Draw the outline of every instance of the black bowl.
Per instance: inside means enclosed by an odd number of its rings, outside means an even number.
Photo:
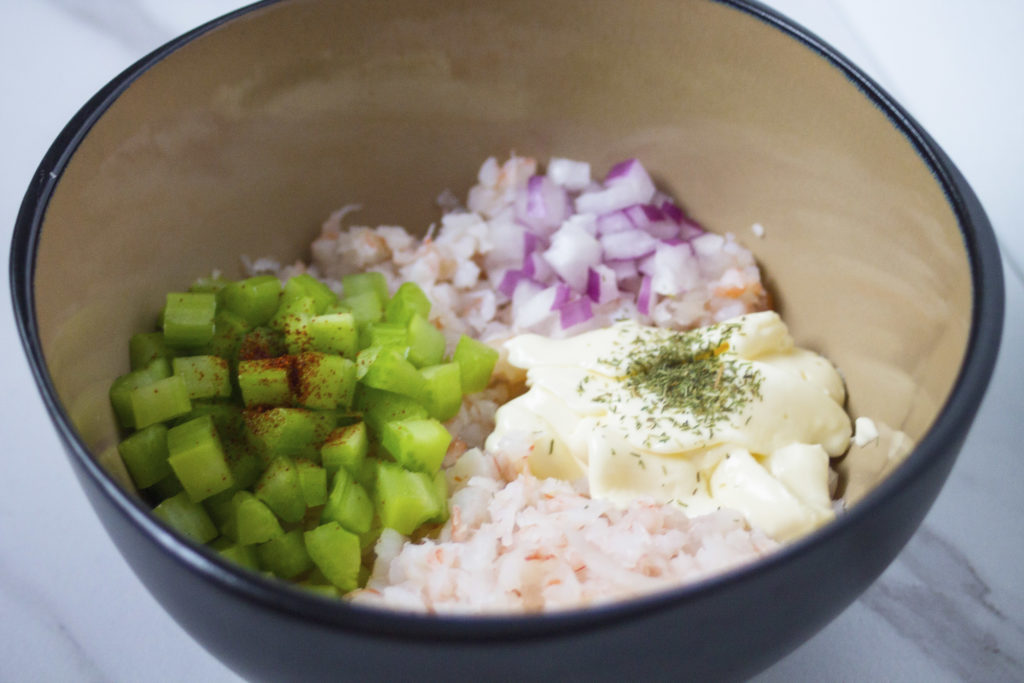
[[[995,238],[978,200],[949,159],[905,111],[846,59],[806,31],[756,3],[658,0],[632,3],[294,1],[260,3],[186,34],[134,64],[88,102],[54,142],[29,187],[14,232],[10,268],[16,318],[32,371],[79,479],[116,545],[151,592],[197,641],[244,676],[272,680],[441,678],[718,679],[751,675],[795,648],[845,608],[884,570],[918,527],[953,465],[990,378],[1003,323],[1002,276]],[[436,617],[392,613],[328,600],[239,569],[166,529],[104,466],[117,435],[105,396],[110,380],[125,369],[127,336],[150,326],[162,294],[218,267],[233,275],[238,253],[298,258],[331,208],[359,199],[367,220],[426,226],[437,190],[465,187],[482,158],[510,150],[590,159],[598,166],[636,154],[713,230],[760,223],[772,226],[768,237],[751,245],[768,275],[779,307],[798,340],[829,355],[845,371],[853,415],[868,415],[910,437],[915,446],[902,460],[849,455],[842,474],[850,509],[834,522],[755,564],[679,589],[617,604],[540,616]]]

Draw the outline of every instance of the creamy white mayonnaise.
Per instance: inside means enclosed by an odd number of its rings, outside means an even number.
[[[571,480],[587,477],[592,496],[623,504],[640,496],[677,504],[692,516],[727,507],[743,513],[752,526],[783,542],[808,532],[834,517],[829,492],[829,458],[844,453],[851,441],[851,422],[843,408],[845,388],[837,371],[825,358],[796,346],[777,313],[762,311],[687,334],[622,321],[610,327],[559,340],[524,334],[506,342],[509,363],[527,371],[527,391],[498,409],[495,428],[486,445],[496,450],[504,436],[528,434],[532,447],[527,463],[533,475]],[[651,387],[666,385],[662,379],[644,384],[645,369],[656,368],[666,348],[707,349],[696,357],[713,358],[703,367],[711,369],[710,381],[694,381],[705,390],[681,399],[678,387],[659,400]],[[709,411],[706,407],[712,395],[736,399]]]

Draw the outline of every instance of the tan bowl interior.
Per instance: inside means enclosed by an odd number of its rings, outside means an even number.
[[[446,187],[464,196],[483,158],[515,152],[545,161],[551,155],[590,160],[600,173],[620,159],[636,155],[697,219],[716,232],[732,232],[755,253],[797,341],[829,356],[848,381],[849,409],[919,440],[950,392],[964,352],[971,314],[969,267],[956,219],[929,169],[887,117],[840,71],[791,37],[735,8],[705,1],[590,2],[360,1],[284,1],[209,32],[142,73],[89,132],[64,172],[47,212],[39,250],[35,284],[40,333],[50,373],[67,411],[89,447],[98,454],[116,438],[106,394],[111,379],[126,370],[129,334],[151,328],[165,294],[216,268],[240,276],[239,254],[300,259],[329,211],[350,202],[362,203],[361,221],[423,229],[440,216],[433,200]],[[857,498],[907,445],[899,438],[849,454],[844,467],[849,498]],[[759,240],[750,229],[756,221],[767,231]]]

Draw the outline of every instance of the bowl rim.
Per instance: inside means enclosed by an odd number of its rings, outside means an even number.
[[[57,182],[86,134],[111,105],[141,74],[170,54],[224,24],[285,0],[263,0],[226,14],[177,37],[143,57],[116,76],[82,106],[55,139],[32,178],[17,216],[11,243],[9,275],[16,325],[33,377],[70,460],[139,532],[198,578],[290,618],[318,622],[343,631],[371,633],[378,637],[473,642],[529,639],[559,633],[576,633],[674,608],[695,598],[726,591],[757,573],[791,564],[846,531],[937,463],[937,453],[964,439],[989,383],[1001,340],[1004,311],[1003,270],[994,231],[975,193],[948,156],[900,104],[840,52],[801,25],[754,0],[708,0],[744,12],[801,43],[838,70],[873,103],[907,139],[937,180],[957,220],[971,269],[972,293],[971,325],[963,362],[949,395],[933,423],[902,464],[851,509],[827,525],[757,561],[699,581],[630,600],[543,614],[424,615],[356,605],[320,596],[275,579],[268,579],[226,561],[209,549],[195,545],[163,526],[141,500],[121,488],[91,455],[66,414],[48,372],[37,328],[34,292],[35,261],[45,214]]]

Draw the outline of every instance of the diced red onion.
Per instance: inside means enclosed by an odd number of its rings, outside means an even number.
[[[596,220],[597,234],[599,235],[625,231],[634,229],[634,224],[624,212],[620,210],[604,214],[598,216]]]
[[[605,264],[598,264],[590,269],[588,273],[587,294],[592,301],[598,304],[606,303],[617,298],[619,294],[616,275],[614,270]]]
[[[518,191],[515,203],[515,214],[516,220],[532,230],[545,234],[560,225],[568,214],[568,196],[565,190],[545,176],[535,175],[529,178],[525,188]]]
[[[587,321],[593,317],[593,313],[590,299],[584,296],[570,300],[559,308],[560,321],[562,329],[566,329]]]
[[[559,277],[577,292],[585,291],[588,269],[602,261],[602,244],[585,230],[581,222],[574,218],[565,222],[552,236],[551,246],[543,255],[547,262]]]
[[[629,231],[609,234],[600,236],[600,242],[606,260],[618,260],[643,257],[653,252],[658,244],[658,240],[645,232],[641,231]]]
[[[652,291],[651,276],[646,276],[642,279],[640,289],[637,296],[637,307],[639,312],[645,316],[650,315],[654,296]]]
[[[531,328],[539,324],[553,314],[552,307],[556,292],[556,286],[551,286],[530,295],[531,291],[524,291],[523,297],[515,297],[520,303],[514,313],[514,326],[522,330]],[[528,280],[520,282],[520,287],[524,287]]]
[[[627,279],[637,277],[639,273],[635,259],[627,259],[625,260],[610,260],[604,264],[611,269],[615,274],[616,280],[620,282]]]
[[[520,282],[525,279],[530,279],[521,269],[508,269],[505,273],[498,287],[498,291],[511,298]]]
[[[562,308],[569,300],[572,294],[571,289],[565,284],[561,282],[555,285],[555,290],[551,306],[551,310],[557,310]]]
[[[644,229],[650,235],[660,240],[664,240],[676,238],[679,233],[679,227],[673,222],[664,219],[657,221],[653,221],[647,224]]]
[[[683,223],[685,217],[681,208],[677,205],[670,201],[664,201],[661,205],[661,210],[665,216],[679,225]]]
[[[577,211],[600,215],[635,204],[645,204],[650,201],[656,190],[652,180],[638,160],[630,159],[615,166],[606,177],[603,190],[585,192],[577,197],[575,204]]]

